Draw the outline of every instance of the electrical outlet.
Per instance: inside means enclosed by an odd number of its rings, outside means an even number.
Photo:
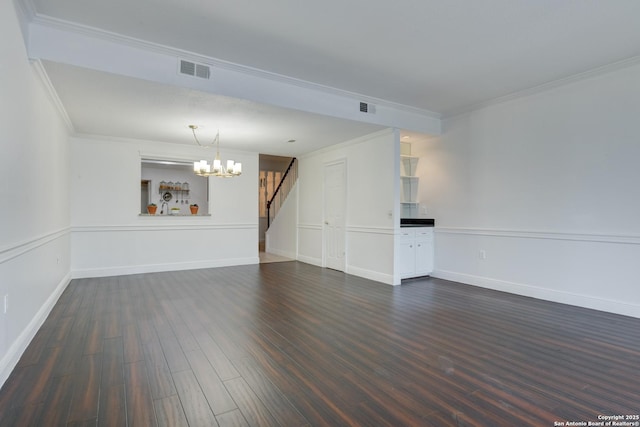
[[[483,249],[479,251],[479,257],[481,260],[485,260],[486,258],[486,251]]]
[[[5,294],[4,297],[4,314],[6,314],[8,310],[8,294]]]

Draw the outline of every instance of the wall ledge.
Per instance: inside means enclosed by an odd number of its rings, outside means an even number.
[[[64,236],[69,234],[70,230],[70,227],[66,227],[56,230],[10,245],[4,247],[0,247],[0,264],[4,263],[15,258],[33,250],[50,242]]]
[[[347,225],[345,228],[347,233],[358,233],[375,234],[394,235],[395,231],[394,227],[375,227],[367,226]]]
[[[172,223],[165,222],[164,216],[158,223],[139,225],[100,225],[78,226],[71,227],[71,233],[77,233],[108,232],[154,231],[210,230],[258,229],[258,223],[232,224],[220,224],[192,223],[184,223],[183,217],[176,216],[173,218],[181,218]],[[184,218],[190,218],[189,215]]]
[[[523,230],[495,229],[472,228],[440,227],[435,226],[435,234],[450,234],[473,235],[514,238],[546,239],[553,240],[580,241],[640,245],[640,235],[623,235],[592,233],[584,233],[545,231]]]
[[[300,223],[296,226],[300,229],[320,230],[324,229],[323,228],[322,224],[304,224]]]

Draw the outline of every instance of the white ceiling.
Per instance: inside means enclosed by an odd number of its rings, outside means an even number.
[[[219,130],[221,146],[273,155],[296,156],[380,130],[379,126],[276,107],[175,86],[167,85],[109,73],[91,70],[64,64],[42,61],[47,73],[77,133],[84,134],[194,145],[195,141],[188,125],[193,124],[198,125],[197,136],[202,143],[211,144]]]
[[[246,0],[211,1],[193,0],[32,0],[38,16],[55,18],[314,83],[441,114],[448,115],[472,106],[640,55],[640,0],[397,0],[393,2],[377,0],[327,0],[320,2],[293,0],[254,1]],[[274,147],[290,139],[309,142],[309,148],[319,146],[312,139],[331,129],[335,138],[371,132],[380,127],[284,110],[129,78],[49,63],[44,65],[78,132],[177,142],[179,135],[154,135],[146,116],[184,119],[183,128],[194,120],[211,127],[233,126],[266,139]],[[89,98],[101,105],[98,111],[85,107]],[[278,148],[271,149],[270,154],[283,154]],[[309,150],[303,147],[297,153]]]

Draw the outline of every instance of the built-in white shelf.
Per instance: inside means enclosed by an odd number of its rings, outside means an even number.
[[[404,155],[400,155],[401,165],[401,170],[400,172],[401,176],[410,177],[414,177],[416,173],[417,164],[419,159],[420,158],[412,156]]]
[[[401,202],[410,202],[414,203],[417,202],[418,188],[419,180],[415,177],[401,177]]]
[[[410,155],[411,144],[401,145],[400,166],[400,196],[401,218],[413,218],[418,217],[419,209],[420,204],[417,199],[418,195],[419,177],[416,176],[417,165],[420,157]]]
[[[419,211],[419,203],[417,202],[401,202],[401,213],[400,211],[401,218],[414,218],[418,217]]]

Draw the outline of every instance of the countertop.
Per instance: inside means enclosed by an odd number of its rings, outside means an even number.
[[[401,222],[400,226],[401,228],[412,227],[434,227],[435,223],[435,220],[431,218],[401,218]]]

